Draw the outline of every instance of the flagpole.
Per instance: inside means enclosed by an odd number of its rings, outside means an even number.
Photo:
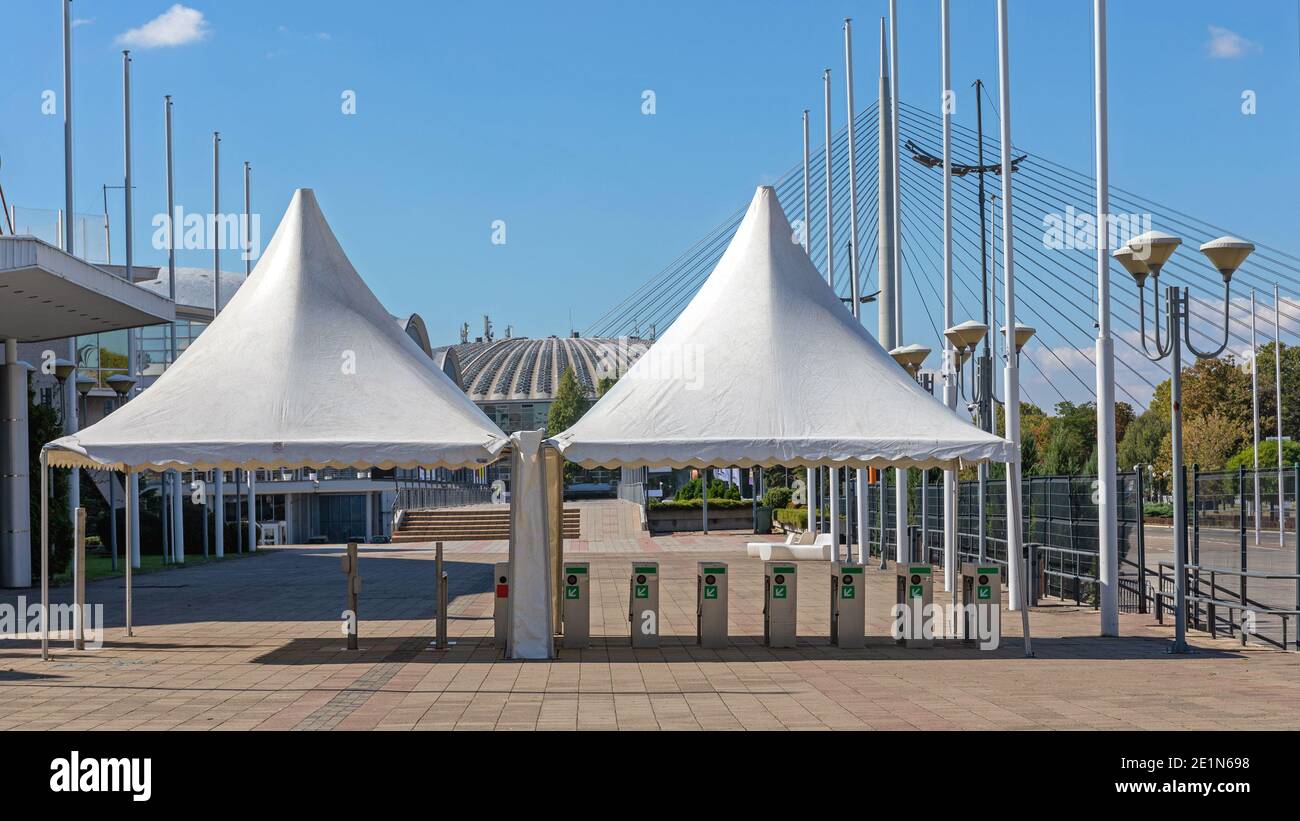
[[[1098,509],[1100,616],[1100,635],[1119,636],[1118,599],[1118,580],[1117,469],[1115,417],[1114,351],[1110,328],[1111,322],[1109,279],[1109,230],[1107,61],[1106,0],[1094,0],[1094,148],[1096,167],[1096,233],[1095,252],[1097,283],[1096,395],[1097,400]],[[1007,324],[1008,341],[1014,346],[1014,325]]]
[[[949,0],[941,0],[941,94],[943,165],[943,262],[944,328],[954,327],[952,252],[951,124],[952,96],[951,86],[950,33],[950,17]],[[953,593],[957,587],[957,475],[955,469],[945,469],[944,474],[943,495],[944,581],[946,592]],[[955,412],[957,401],[953,343],[944,336],[943,341],[943,398],[945,405]]]

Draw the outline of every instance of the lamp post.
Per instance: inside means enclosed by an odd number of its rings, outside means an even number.
[[[892,358],[907,371],[910,376],[919,383],[921,366],[932,350],[918,343],[897,347],[889,351]],[[899,563],[906,561],[925,561],[925,555],[918,557],[911,554],[912,546],[903,525],[907,519],[904,511],[898,518],[896,538],[898,547],[896,559]],[[896,481],[903,483],[907,481],[908,474],[907,470],[897,470]],[[901,500],[907,500],[907,488],[905,484],[897,496]],[[924,533],[925,522],[923,513],[921,521],[922,531]]]
[[[1180,238],[1150,230],[1132,239],[1112,255],[1132,276],[1138,289],[1140,330],[1144,354],[1154,363],[1169,359],[1171,370],[1171,441],[1173,493],[1174,497],[1175,637],[1170,653],[1187,653],[1190,649],[1186,642],[1186,490],[1183,479],[1181,384],[1181,357],[1184,344],[1196,359],[1214,359],[1226,348],[1229,336],[1230,284],[1233,273],[1254,249],[1252,243],[1226,236],[1203,244],[1199,249],[1222,275],[1224,286],[1224,318],[1223,341],[1214,351],[1200,351],[1192,344],[1190,333],[1190,302],[1187,289],[1168,285],[1165,290],[1166,324],[1162,339],[1159,312],[1159,276],[1161,269],[1181,243]],[[1152,278],[1154,342],[1154,351],[1149,345],[1145,317],[1145,284],[1148,276]]]

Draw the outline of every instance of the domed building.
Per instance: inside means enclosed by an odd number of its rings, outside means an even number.
[[[515,337],[467,342],[433,349],[432,356],[501,429],[507,433],[545,428],[551,404],[565,369],[572,368],[584,394],[589,400],[596,400],[601,380],[615,379],[626,371],[650,347],[651,341],[637,338],[583,338],[575,335],[568,337],[551,336],[541,339]]]

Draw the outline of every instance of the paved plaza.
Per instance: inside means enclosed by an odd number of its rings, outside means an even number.
[[[506,662],[492,645],[492,563],[506,558],[504,541],[448,544],[450,650],[433,650],[434,552],[426,545],[368,546],[361,550],[360,650],[347,652],[340,625],[345,586],[337,546],[286,547],[231,561],[142,575],[136,579],[136,636],[124,635],[121,579],[89,584],[89,601],[103,604],[107,628],[102,649],[76,652],[67,641],[54,642],[54,660],[41,661],[38,640],[13,638],[0,642],[0,729],[1085,729],[1300,728],[1300,655],[1190,633],[1197,654],[1172,658],[1165,653],[1171,631],[1148,616],[1122,615],[1123,639],[1098,639],[1096,611],[1071,605],[1047,605],[1031,613],[1035,659],[1023,658],[1019,616],[1004,614],[1005,639],[999,650],[983,651],[948,640],[931,649],[903,649],[889,638],[888,609],[893,595],[894,573],[870,569],[867,576],[868,647],[843,651],[828,645],[829,564],[800,563],[799,647],[773,650],[762,646],[762,563],[744,555],[745,534],[626,538],[572,543],[566,556],[592,563],[592,647],[548,662]],[[696,561],[725,560],[730,566],[730,648],[710,651],[694,645]],[[628,577],[632,559],[657,559],[661,570],[661,648],[633,650],[628,646]],[[1,602],[40,596],[37,590],[7,591]],[[70,588],[55,588],[52,601],[68,601]]]

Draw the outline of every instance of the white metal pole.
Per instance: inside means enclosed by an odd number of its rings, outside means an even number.
[[[257,548],[256,526],[257,522],[256,509],[256,478],[255,469],[246,469],[248,497],[248,529],[247,533],[249,548],[249,552],[255,552]]]
[[[854,97],[854,83],[851,18],[844,18],[844,33],[846,82],[846,100],[848,116],[848,145],[851,231],[850,254],[852,315],[860,320],[861,311],[859,263],[860,259],[856,171],[856,109]],[[856,512],[856,535],[851,528],[847,536],[848,543],[846,560],[853,561],[853,542],[857,540],[860,563],[865,563],[866,527],[866,469],[857,467],[854,475],[857,494],[855,511],[854,502],[850,497],[846,513]]]
[[[899,74],[897,8],[897,0],[890,0],[889,5],[891,88],[890,100],[889,171],[892,200],[891,221],[893,264],[893,294],[894,328],[890,348],[903,344],[903,290],[901,276],[901,238],[899,166],[899,124],[898,120]],[[895,467],[895,497],[896,561],[903,562],[909,561],[909,547],[907,543],[908,503],[908,469]]]
[[[823,74],[825,118],[825,181],[827,262],[826,277],[829,286],[834,290],[834,267],[832,164],[833,160],[832,144],[831,105],[831,71],[828,67]],[[833,555],[838,557],[841,528],[839,518],[840,496],[840,472],[838,467],[831,467],[828,472],[827,494],[829,501],[829,521],[827,529],[831,537]]]
[[[74,211],[73,180],[73,129],[71,41],[72,17],[71,0],[66,0],[62,5],[63,45],[63,81],[65,197],[65,212],[68,218],[62,221],[65,249],[71,254],[74,248],[73,243],[74,236],[72,227]]]
[[[890,100],[889,171],[891,182],[891,218],[894,292],[893,307],[895,314],[892,347],[903,344],[902,301],[903,303],[901,244],[901,234],[898,143],[899,139],[899,73],[897,11],[897,0],[889,0],[890,47],[890,75],[891,87]]]
[[[877,148],[878,248],[877,259],[879,288],[877,341],[888,351],[897,346],[895,339],[893,229],[892,225],[893,199],[891,185],[889,140],[890,136],[890,94],[886,44],[887,40],[885,18],[880,19],[880,58],[878,82],[878,144]]]
[[[803,243],[805,252],[810,254],[810,176],[809,147],[809,109],[804,109],[802,115],[803,150]]]
[[[243,234],[241,245],[244,252],[246,279],[251,273],[251,262],[250,223],[251,219],[250,198],[250,182],[251,166],[249,162],[245,160],[244,165],[244,220],[242,228]]]
[[[213,219],[218,225],[220,222],[219,163],[219,147],[220,139],[219,132],[214,131],[212,145],[213,167],[212,171],[213,193]],[[214,300],[213,313],[214,320],[219,314],[221,308],[220,265],[220,242],[213,241],[214,260],[213,265],[213,296]]]
[[[954,323],[952,252],[951,127],[951,113],[953,98],[951,89],[950,26],[949,0],[941,0],[941,85],[941,104],[943,131],[942,141],[943,155],[943,260],[944,328],[952,327]],[[945,569],[944,576],[945,590],[951,594],[957,590],[957,477],[955,469],[946,469],[944,473],[943,496],[943,536]],[[955,412],[957,403],[956,371],[953,345],[944,336],[942,353],[943,399],[945,405]]]
[[[175,254],[175,224],[172,104],[171,95],[165,95],[165,136],[168,243],[169,298],[174,302],[176,298]],[[184,511],[182,499],[182,483],[179,471],[173,470],[166,475],[171,487],[171,509],[173,557],[178,564],[185,561],[184,539]],[[168,327],[169,357],[168,367],[177,360],[176,326],[174,321]]]
[[[826,276],[828,285],[834,290],[834,273],[833,269],[834,253],[833,226],[832,141],[831,118],[831,71],[828,67],[823,74],[824,96],[824,125],[825,137],[824,160],[826,222],[826,253],[827,263]]]
[[[139,555],[138,547],[139,533],[138,506],[138,478],[135,472],[128,469],[126,476],[127,492],[125,516],[125,522],[127,549],[130,554],[125,564],[125,618],[126,636],[133,637],[133,568],[138,567]]]
[[[1254,533],[1254,541],[1257,546],[1260,542],[1261,518],[1261,492],[1259,480],[1259,456],[1260,436],[1258,370],[1258,351],[1256,317],[1256,292],[1252,287],[1251,294],[1251,366],[1253,434]]]
[[[48,630],[49,614],[49,557],[50,553],[49,538],[49,478],[48,453],[43,447],[39,455],[41,475],[40,480],[40,492],[41,498],[40,509],[41,567],[41,643],[43,660],[49,660],[49,634]]]
[[[843,27],[845,52],[848,155],[848,172],[850,200],[850,227],[851,235],[849,251],[850,258],[852,314],[856,318],[860,318],[859,284],[858,280],[859,240],[856,174],[855,119],[852,53],[852,39],[851,18],[845,18]]]
[[[1010,608],[1016,611],[1024,607],[1024,582],[1022,578],[1021,531],[1021,497],[1019,456],[1020,440],[1018,360],[1014,337],[1015,321],[1013,238],[1013,216],[1011,157],[1012,150],[1007,11],[1007,0],[998,0],[997,14],[999,61],[1000,149],[1003,224],[1003,266],[1004,324],[1007,329],[1004,375],[1006,435],[1012,445],[1013,455],[1006,468],[1007,494],[1006,533],[1009,573]],[[1026,635],[1026,654],[1032,651]]]
[[[803,158],[803,241],[805,252],[810,255],[810,205],[809,110],[805,109],[802,114]],[[808,515],[806,529],[815,534],[817,530],[817,516],[816,479],[813,468],[805,468],[805,492]]]
[[[1096,365],[1098,484],[1098,534],[1099,540],[1100,634],[1104,636],[1119,636],[1118,599],[1118,546],[1117,467],[1115,418],[1114,351],[1110,328],[1109,251],[1108,127],[1106,29],[1106,0],[1094,0],[1094,148],[1096,167],[1096,258],[1098,329],[1096,344]],[[1014,326],[1008,324],[1008,338],[1014,346]]]
[[[1278,484],[1278,542],[1280,547],[1285,547],[1284,470],[1283,443],[1283,406],[1282,402],[1281,363],[1282,350],[1280,328],[1280,292],[1279,285],[1275,283],[1274,289],[1275,361],[1275,381]],[[1297,499],[1297,514],[1300,518],[1300,499]]]

